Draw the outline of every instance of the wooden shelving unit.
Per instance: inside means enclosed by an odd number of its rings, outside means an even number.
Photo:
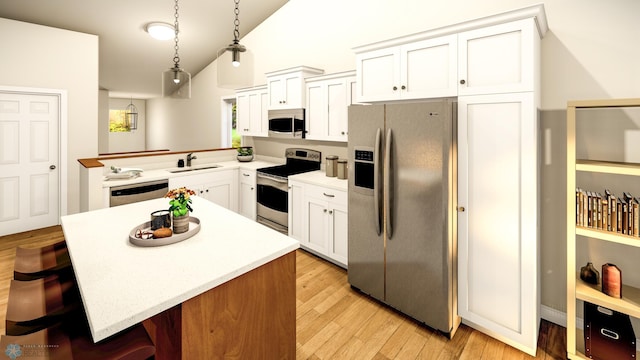
[[[576,111],[580,109],[613,108],[623,108],[640,107],[640,98],[637,99],[623,99],[576,101],[569,102],[567,108],[567,356],[571,359],[586,359],[584,339],[582,331],[576,327],[576,309],[578,300],[585,301],[636,317],[640,319],[640,289],[635,287],[623,285],[622,298],[618,299],[608,296],[600,291],[600,286],[593,286],[585,283],[578,277],[580,265],[576,264],[576,246],[587,238],[633,247],[640,247],[640,238],[616,233],[577,226],[575,222],[575,208],[576,172],[599,173],[632,176],[638,176],[640,181],[640,164],[609,161],[598,161],[587,159],[576,159],[576,126],[578,121]],[[607,184],[602,184],[603,189]],[[640,356],[639,352],[636,357]]]

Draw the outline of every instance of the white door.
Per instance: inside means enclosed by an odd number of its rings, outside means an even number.
[[[514,94],[459,97],[458,158],[458,312],[466,323],[510,345],[535,356],[537,345],[539,318],[537,202],[537,121],[532,92]]]
[[[4,92],[0,92],[0,200],[0,236],[59,224],[60,201],[59,186],[59,122],[60,118],[59,97],[55,95],[24,94]]]

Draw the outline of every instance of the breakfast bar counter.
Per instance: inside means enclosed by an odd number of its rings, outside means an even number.
[[[202,198],[193,197],[193,216],[200,220],[201,230],[191,238],[169,245],[153,247],[140,247],[130,243],[129,236],[131,230],[149,220],[153,211],[168,208],[168,199],[158,199],[71,215],[62,217],[62,225],[93,339],[96,343],[142,321],[156,346],[156,359],[246,358],[295,358],[295,250],[300,246],[297,241]]]

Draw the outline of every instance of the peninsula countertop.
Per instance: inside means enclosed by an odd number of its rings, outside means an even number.
[[[201,230],[194,236],[184,241],[169,245],[156,247],[139,247],[129,243],[129,234],[132,229],[148,220],[152,211],[168,208],[168,199],[157,199],[126,205],[70,215],[61,217],[62,225],[93,339],[96,342],[116,333],[263,265],[295,250],[299,247],[298,241],[268,228],[213,203],[196,196],[193,200],[194,215],[201,221]]]

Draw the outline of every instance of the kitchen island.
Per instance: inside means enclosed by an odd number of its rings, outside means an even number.
[[[61,217],[62,225],[92,336],[95,343],[142,321],[156,345],[156,359],[272,358],[295,358],[295,250],[300,246],[297,241],[252,221],[202,198],[193,197],[193,215],[201,221],[201,229],[195,236],[174,244],[155,247],[138,247],[129,242],[129,231],[148,220],[152,211],[168,208],[168,199],[158,199]]]

